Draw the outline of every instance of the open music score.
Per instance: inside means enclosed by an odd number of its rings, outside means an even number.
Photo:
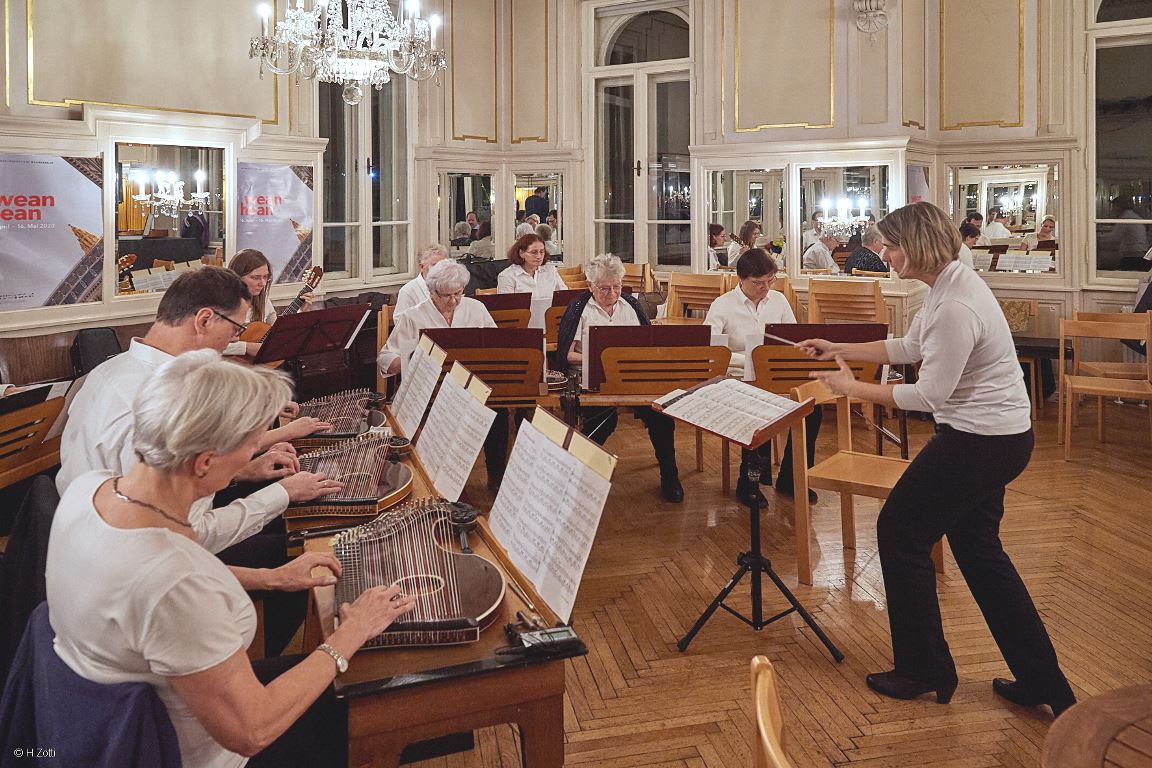
[[[655,401],[652,406],[666,415],[721,436],[746,447],[752,448],[762,444],[761,434],[805,404],[760,389],[734,379],[717,379],[689,390],[676,390]]]
[[[391,412],[404,436],[412,438],[419,428],[437,385],[447,353],[423,334],[404,371],[403,379],[391,406]]]
[[[520,428],[502,483],[489,517],[489,526],[511,561],[564,623],[569,622],[579,586],[610,488],[616,458],[539,407],[530,421],[524,421]]]
[[[492,389],[456,361],[440,386],[416,445],[424,467],[437,492],[448,501],[458,501],[497,413],[484,405]]]

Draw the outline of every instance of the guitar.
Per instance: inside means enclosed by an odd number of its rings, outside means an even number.
[[[131,270],[137,260],[136,254],[127,254],[118,259],[116,264],[117,278],[117,282],[121,293],[134,292],[135,290],[133,278]]]
[[[323,267],[313,266],[304,277],[304,284],[297,296],[285,309],[279,316],[285,316],[298,313],[304,305],[304,297],[311,292],[319,285],[324,273]],[[248,329],[240,336],[239,341],[261,343],[266,338],[272,326],[260,320],[256,320],[249,324]]]

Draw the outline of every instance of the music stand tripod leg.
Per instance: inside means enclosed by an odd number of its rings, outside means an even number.
[[[677,646],[680,651],[685,651],[695,636],[717,610],[722,607],[757,631],[792,612],[797,612],[823,643],[836,662],[841,662],[845,656],[833,643],[774,571],[769,560],[763,556],[760,541],[760,507],[758,490],[760,475],[760,459],[756,451],[748,451],[745,455],[747,463],[747,483],[754,490],[750,506],[750,549],[737,557],[739,568],[727,585],[716,596],[686,635],[678,641]],[[761,573],[766,573],[793,608],[763,621],[762,588]],[[753,617],[749,620],[723,602],[746,573],[752,573],[751,596]]]

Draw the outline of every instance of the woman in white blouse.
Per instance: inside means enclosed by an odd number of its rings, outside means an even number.
[[[554,291],[566,289],[566,285],[556,269],[549,261],[545,241],[536,233],[527,233],[520,236],[508,251],[508,259],[512,264],[497,275],[497,292],[502,294],[523,292],[532,293],[534,297],[550,297]]]
[[[276,322],[278,315],[269,296],[268,288],[272,279],[272,271],[270,263],[262,252],[254,249],[243,249],[235,254],[227,266],[231,270],[240,276],[249,290],[251,297],[246,323],[258,321],[271,325]],[[261,347],[259,342],[234,341],[227,346],[223,354],[255,356]],[[304,310],[309,309],[314,301],[311,293],[306,293],[301,298],[304,303]]]
[[[102,469],[84,474],[70,485],[60,502],[52,526],[46,566],[47,596],[57,655],[77,674],[96,683],[145,682],[155,686],[177,733],[183,766],[220,768],[253,765],[332,765],[346,761],[346,710],[333,696],[329,686],[363,644],[412,607],[397,587],[375,587],[340,609],[341,621],[326,642],[305,656],[266,660],[271,668],[292,665],[272,680],[262,680],[267,669],[255,669],[246,652],[255,632],[256,615],[252,602],[227,567],[196,542],[188,517],[193,502],[226,487],[238,469],[251,459],[268,425],[291,396],[285,376],[265,368],[233,365],[207,349],[183,354],[159,368],[135,400],[135,447],[141,461],[122,475]],[[341,565],[331,553],[310,553],[291,576],[297,590],[334,582]],[[324,576],[312,576],[313,568],[328,569]]]
[[[934,414],[937,432],[907,468],[883,506],[877,522],[877,538],[887,597],[895,670],[868,675],[867,685],[883,695],[906,700],[934,690],[939,703],[948,703],[957,685],[957,672],[942,629],[931,548],[944,536],[1016,680],[993,679],[993,691],[1020,706],[1050,705],[1056,716],[1076,700],[1059,666],[1056,653],[1024,583],[1003,548],[999,536],[1006,486],[1027,467],[1033,447],[1030,407],[1009,328],[990,289],[979,275],[956,260],[961,237],[943,210],[920,201],[891,213],[877,224],[884,238],[884,257],[902,277],[926,282],[930,289],[905,338],[861,344],[838,344],[814,338],[801,344],[815,359],[840,361],[839,372],[816,373],[836,394]],[[922,363],[917,383],[890,386],[856,381],[843,359],[888,363]]]
[[[1024,236],[1023,243],[1025,250],[1029,251],[1038,247],[1040,242],[1056,241],[1056,228],[1057,224],[1054,216],[1048,215],[1043,218],[1040,228],[1035,233],[1029,233]]]

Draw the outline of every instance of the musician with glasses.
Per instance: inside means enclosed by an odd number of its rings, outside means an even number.
[[[619,258],[611,254],[595,256],[584,268],[591,289],[577,298],[569,305],[561,320],[558,335],[557,358],[579,368],[583,359],[582,339],[585,329],[591,326],[634,326],[650,324],[645,310],[633,296],[622,294],[624,267]],[[675,423],[672,419],[647,407],[636,407],[635,414],[646,426],[660,470],[662,496],[670,503],[683,502],[684,494],[678,475],[675,451]],[[602,446],[615,430],[618,423],[617,408],[582,408],[581,432]]]
[[[795,323],[796,319],[788,300],[781,292],[772,290],[779,269],[775,261],[764,249],[754,248],[742,255],[735,268],[739,283],[734,289],[716,298],[710,306],[704,321],[715,333],[727,335],[727,346],[733,352],[728,375],[743,378],[750,336],[757,344],[762,343],[765,325],[769,323]],[[759,489],[749,484],[746,475],[749,455],[743,452],[736,492],[737,498],[749,505],[755,496],[764,505],[767,501]],[[790,435],[781,460],[781,471],[776,481],[776,490],[790,498],[793,494],[793,477],[791,471],[792,444]],[[806,452],[809,467],[813,465],[815,446],[822,420],[821,408],[816,408],[806,419]],[[771,485],[770,441],[757,450],[762,458],[760,484]],[[809,499],[815,503],[816,495],[810,490]]]
[[[566,285],[556,268],[548,260],[548,253],[545,241],[536,233],[528,233],[519,237],[508,251],[508,259],[512,264],[497,275],[497,293],[532,293],[534,297],[550,297],[554,291],[566,289]]]
[[[272,279],[272,268],[270,262],[262,252],[254,249],[244,249],[237,252],[226,267],[239,275],[250,292],[249,308],[245,320],[245,324],[259,321],[269,325],[274,324],[279,316],[269,296],[269,289]],[[238,340],[228,344],[223,353],[227,355],[242,355],[255,356],[259,351],[261,344],[257,342],[247,342]],[[314,300],[312,293],[306,293],[301,296],[305,311],[310,308]]]
[[[192,516],[196,502],[224,487],[258,450],[267,426],[292,394],[285,376],[271,369],[234,365],[210,350],[198,350],[170,359],[143,382],[134,399],[134,446],[140,460],[125,472],[103,469],[84,473],[68,486],[54,517],[46,562],[47,596],[57,655],[79,676],[96,683],[145,682],[155,687],[176,730],[183,766],[242,766],[249,766],[347,765],[347,705],[335,699],[330,685],[348,658],[414,605],[397,587],[374,587],[340,609],[341,622],[325,643],[308,654],[250,662],[246,652],[256,631],[255,607],[233,574],[197,542]],[[298,590],[334,583],[341,564],[330,552],[304,554],[284,581]]]

